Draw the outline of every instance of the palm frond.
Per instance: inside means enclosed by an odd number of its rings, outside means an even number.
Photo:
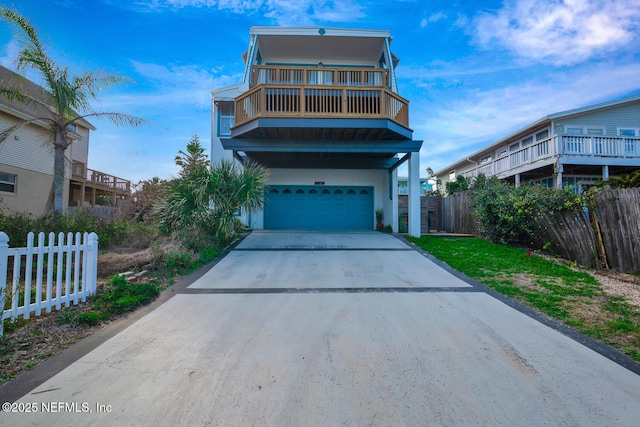
[[[94,112],[75,117],[71,122],[74,122],[81,119],[85,119],[90,117],[103,118],[107,119],[117,126],[124,126],[137,127],[143,125],[149,125],[150,123],[146,120],[142,118],[122,113],[116,112]]]
[[[73,86],[79,88],[87,95],[94,99],[96,98],[101,90],[114,84],[130,82],[134,81],[127,77],[107,73],[103,70],[97,70],[99,71],[86,72],[79,76],[75,76],[73,79]]]
[[[30,68],[37,69],[45,79],[48,85],[52,87],[57,68],[54,62],[48,57],[35,29],[28,19],[24,17],[14,10],[2,7],[0,7],[0,15],[6,20],[13,23],[21,30],[16,34],[19,41],[25,48],[18,53],[16,65],[19,70]]]

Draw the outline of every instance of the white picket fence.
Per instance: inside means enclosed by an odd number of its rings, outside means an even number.
[[[4,319],[15,319],[22,314],[24,319],[29,319],[33,312],[37,317],[44,311],[49,314],[53,308],[60,310],[62,306],[67,307],[80,301],[85,302],[87,297],[96,294],[97,270],[98,240],[96,233],[68,233],[65,241],[65,233],[59,233],[56,240],[56,233],[49,233],[48,237],[42,232],[38,234],[37,242],[34,246],[34,233],[28,233],[26,248],[8,248],[9,238],[4,232],[0,232],[0,308],[2,315],[0,321],[0,336],[2,336]],[[13,272],[9,287],[7,286],[9,261],[12,257]],[[10,308],[6,309],[5,298],[10,301]],[[22,263],[24,258],[24,268]]]

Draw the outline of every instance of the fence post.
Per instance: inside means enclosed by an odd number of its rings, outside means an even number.
[[[4,335],[3,334],[4,316],[5,295],[6,287],[6,281],[8,258],[8,246],[9,238],[7,234],[3,232],[0,232],[0,336]]]
[[[86,281],[87,279],[89,284],[88,289],[88,295],[96,295],[97,279],[97,268],[98,246],[98,238],[97,233],[93,232],[88,235],[87,254],[88,261],[87,264],[87,270]]]

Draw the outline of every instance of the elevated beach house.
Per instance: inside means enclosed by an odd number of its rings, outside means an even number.
[[[54,156],[53,144],[49,141],[51,137],[43,123],[37,120],[12,134],[0,144],[0,207],[15,212],[27,213],[36,216],[46,213],[52,203]],[[90,133],[96,129],[92,124],[85,120],[78,120],[74,126],[70,135],[73,141],[65,153],[65,169],[64,206],[65,211],[70,207],[92,207],[98,202],[112,206],[116,206],[123,200],[130,196],[130,181],[88,168],[89,143]],[[0,95],[0,132],[24,120],[32,120],[44,116],[37,105],[26,105],[16,101],[10,102],[4,97]],[[46,103],[50,100],[44,89],[32,82],[4,67],[0,66],[0,79],[5,86],[14,86]]]
[[[244,222],[257,229],[374,229],[376,208],[384,211],[384,223],[398,229],[398,195],[397,168],[407,161],[409,172],[407,191],[410,199],[409,234],[420,235],[420,207],[419,151],[423,142],[413,140],[409,120],[409,102],[398,94],[395,71],[399,59],[390,51],[391,37],[389,31],[311,27],[252,27],[249,46],[243,57],[245,65],[243,79],[238,84],[212,90],[212,161],[231,156],[241,163],[256,162],[270,169],[270,181],[265,196],[265,208],[259,215],[242,213]]]
[[[495,176],[517,184],[531,182],[559,188],[570,185],[577,191],[587,188],[596,182],[640,168],[640,96],[634,96],[548,115],[470,155],[460,159],[435,174],[442,184],[442,191],[446,182],[455,180],[456,176],[474,177],[480,174]]]

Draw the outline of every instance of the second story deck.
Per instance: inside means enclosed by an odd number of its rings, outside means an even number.
[[[637,163],[640,159],[640,137],[623,137],[568,135],[559,134],[551,136],[519,149],[508,153],[497,159],[480,164],[476,167],[460,174],[466,177],[474,177],[481,174],[487,176],[497,175],[500,179],[553,163],[562,157],[562,163],[569,163],[573,161],[580,164],[607,165]]]
[[[236,98],[234,104],[235,123],[232,132],[232,137],[276,137],[281,138],[322,139],[410,139],[408,101],[389,89],[388,69],[372,68],[260,66],[254,66],[249,90]],[[290,119],[286,122],[274,121],[250,124],[258,119]],[[329,136],[325,135],[318,136],[319,130],[332,132]],[[312,122],[304,119],[323,119]]]
[[[72,175],[73,179],[83,184],[88,188],[94,188],[119,195],[128,196],[131,192],[131,186],[130,181],[102,172],[87,168],[85,164],[81,162],[74,161],[72,167]]]

